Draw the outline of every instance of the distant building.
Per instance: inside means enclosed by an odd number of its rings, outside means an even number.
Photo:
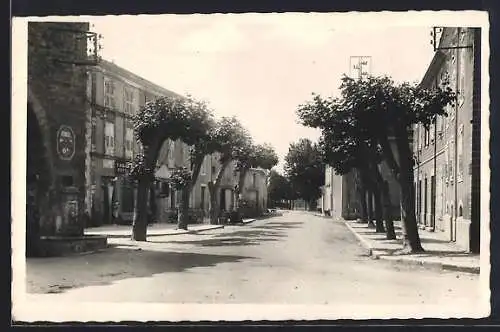
[[[322,199],[323,205],[322,212],[336,219],[341,218],[351,220],[361,218],[361,207],[360,196],[358,192],[358,185],[354,172],[352,171],[344,175],[337,175],[331,166],[325,166],[325,182]],[[380,164],[379,169],[384,179],[388,181],[391,199],[391,214],[393,218],[400,219],[400,191],[399,186],[391,171],[385,162]]]
[[[479,252],[479,231],[480,215],[479,211],[480,165],[480,116],[481,112],[480,97],[480,28],[443,28],[436,53],[421,83],[423,87],[432,88],[448,81],[453,90],[459,92],[458,104],[454,107],[447,107],[448,117],[439,117],[435,123],[426,130],[422,125],[414,126],[414,153],[417,159],[417,163],[414,169],[416,194],[416,213],[419,224],[427,229],[444,232],[451,241],[464,248],[475,252]]]

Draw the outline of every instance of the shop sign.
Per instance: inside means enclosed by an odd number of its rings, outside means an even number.
[[[73,131],[71,127],[62,124],[57,133],[57,152],[59,156],[62,160],[71,160],[75,153],[75,136]]]
[[[124,175],[130,172],[131,168],[131,163],[127,161],[120,161],[116,160],[115,163],[115,174],[118,175]]]

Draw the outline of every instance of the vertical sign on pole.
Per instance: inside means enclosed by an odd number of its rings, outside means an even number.
[[[371,56],[351,56],[350,59],[350,77],[362,80],[367,78],[371,73],[372,60]]]

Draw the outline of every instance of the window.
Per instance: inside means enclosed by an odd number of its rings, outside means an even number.
[[[251,175],[253,176],[252,180],[253,186],[256,186],[256,174]]]
[[[449,170],[449,156],[448,149],[446,146],[445,151],[445,161],[443,174],[444,178],[446,184],[448,184]]]
[[[115,95],[114,97],[115,92],[115,88],[114,83],[113,81],[109,79],[105,79],[104,82],[104,106],[108,108],[114,109],[116,107],[115,104]]]
[[[464,126],[462,123],[459,128],[457,140],[457,160],[458,164],[457,175],[457,181],[462,181],[463,179],[463,138]]]
[[[97,121],[95,117],[92,117],[91,120],[91,151],[94,152],[96,151],[96,135]]]
[[[205,175],[206,173],[206,168],[207,158],[204,158],[204,159],[201,165],[200,171],[201,175]]]
[[[465,90],[465,78],[463,74],[460,78],[460,83],[458,96],[458,106],[460,107],[464,104],[465,96],[464,98]]]
[[[427,147],[429,144],[430,136],[430,132],[429,128],[424,128],[424,145]]]
[[[133,129],[127,127],[125,133],[125,157],[129,159],[132,159],[133,157]]]
[[[435,128],[435,124],[431,124],[429,129],[430,135],[430,143],[433,143],[435,139],[434,134]]]
[[[168,167],[171,168],[175,167],[175,143],[174,141],[170,141],[169,143],[168,160]]]
[[[105,127],[105,154],[108,155],[114,155],[115,140],[114,123],[107,121],[106,120]]]
[[[124,112],[129,115],[133,115],[136,113],[135,100],[135,94],[133,88],[125,87],[124,88]]]
[[[421,150],[422,149],[422,145],[421,132],[422,131],[420,126],[417,126],[417,136],[418,146],[418,150]]]

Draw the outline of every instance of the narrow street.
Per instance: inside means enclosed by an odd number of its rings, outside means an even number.
[[[475,307],[480,300],[479,276],[465,273],[441,271],[370,259],[343,223],[301,212],[286,212],[283,216],[258,221],[245,226],[231,226],[204,234],[173,235],[149,238],[150,242],[138,245],[126,239],[110,239],[113,247],[101,253],[62,258],[29,259],[27,267],[27,291],[33,299],[49,298],[61,300],[126,302],[199,303],[323,304],[340,305],[416,305],[423,310],[425,305],[446,307],[459,306],[464,312]]]

